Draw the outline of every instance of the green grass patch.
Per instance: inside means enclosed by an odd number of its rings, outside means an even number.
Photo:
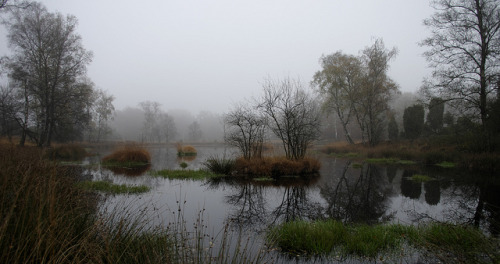
[[[422,249],[446,263],[468,263],[487,262],[498,263],[500,256],[497,239],[485,236],[480,230],[475,228],[449,224],[435,223],[419,227],[396,224],[386,225],[346,225],[334,220],[308,222],[300,220],[285,223],[270,229],[266,237],[272,246],[277,246],[283,251],[294,254],[315,255],[330,255],[335,254],[343,257],[354,256],[373,259],[398,252],[408,246],[418,249]]]
[[[398,160],[397,163],[401,165],[413,165],[417,164],[417,162],[410,160]]]
[[[382,225],[372,226],[363,225],[357,226],[347,226],[338,221],[332,220],[314,222],[296,221],[289,222],[273,228],[268,233],[267,238],[273,245],[278,246],[284,251],[296,254],[317,255],[325,255],[336,253],[344,256],[353,255],[373,258],[385,250],[390,250],[398,247],[406,236],[413,236],[414,230],[412,227],[407,227],[400,225],[392,225],[386,226]]]
[[[370,159],[366,159],[366,162],[374,164],[390,164],[397,163],[398,161],[398,159],[392,158],[368,158]]]
[[[274,181],[274,179],[269,177],[257,177],[252,179],[255,181],[261,182],[270,181]]]
[[[135,194],[148,192],[150,189],[149,187],[144,185],[134,186],[129,186],[124,184],[118,185],[120,184],[114,184],[110,182],[106,181],[84,181],[77,184],[79,186],[85,189],[98,191],[115,194],[125,194],[123,193]]]
[[[455,163],[451,162],[443,161],[443,162],[436,164],[438,166],[444,168],[453,168],[457,165]]]
[[[426,182],[431,181],[436,179],[427,175],[417,174],[415,174],[411,176],[410,179],[417,182]]]
[[[355,152],[341,153],[336,153],[334,152],[329,154],[331,156],[342,158],[355,158],[360,156],[360,154]]]
[[[352,166],[352,168],[360,169],[363,168],[363,165],[359,163],[353,163]]]
[[[214,177],[220,176],[221,175],[217,174],[204,170],[159,170],[157,171],[152,171],[151,170],[150,175],[158,177],[161,177],[169,179],[179,179],[184,180],[188,179],[193,180],[203,180]]]

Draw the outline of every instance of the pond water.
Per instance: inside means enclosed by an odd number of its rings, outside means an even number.
[[[229,179],[223,179],[204,181],[172,180],[149,176],[146,172],[132,172],[133,176],[127,176],[127,171],[113,171],[97,166],[92,166],[89,172],[93,180],[107,180],[120,184],[138,185],[143,184],[152,188],[150,192],[138,195],[112,195],[103,200],[101,206],[102,212],[108,213],[112,212],[120,216],[141,215],[149,226],[166,226],[175,218],[182,216],[188,227],[196,226],[197,221],[203,219],[206,231],[212,234],[219,234],[224,227],[230,227],[251,240],[256,248],[264,243],[263,236],[267,228],[271,225],[295,219],[336,219],[348,223],[392,223],[417,224],[429,221],[475,224],[487,233],[497,236],[500,229],[500,193],[499,185],[484,181],[479,175],[471,175],[452,169],[443,169],[436,167],[404,166],[392,166],[356,163],[349,160],[330,157],[318,154],[322,166],[319,176],[309,180],[290,179],[279,182],[238,181]],[[152,164],[148,169],[156,170],[165,169],[180,169],[179,163],[184,162],[188,163],[187,169],[199,169],[207,158],[214,155],[229,157],[236,154],[235,149],[227,148],[223,145],[197,145],[198,156],[179,159],[173,146],[152,146],[148,148],[152,155]],[[425,182],[416,182],[408,178],[416,174],[429,175],[433,180]],[[286,263],[289,257],[275,253],[277,258]],[[294,259],[294,262],[312,262],[307,259]],[[410,262],[418,261],[418,257],[410,256]],[[111,150],[100,150],[101,157]],[[95,157],[90,163],[98,162],[99,157]]]

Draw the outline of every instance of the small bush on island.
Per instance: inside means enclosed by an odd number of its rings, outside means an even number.
[[[107,166],[142,166],[150,163],[151,159],[150,154],[146,149],[136,146],[127,146],[122,149],[117,150],[102,159],[103,164]]]
[[[185,146],[180,143],[178,143],[176,144],[177,154],[179,156],[196,156],[197,154],[197,149],[190,145],[185,145]]]

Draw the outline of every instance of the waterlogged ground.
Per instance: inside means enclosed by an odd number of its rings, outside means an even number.
[[[247,248],[256,254],[264,245],[263,235],[270,225],[296,219],[336,219],[348,223],[392,223],[419,224],[428,221],[440,221],[456,223],[471,223],[480,226],[484,232],[498,236],[500,217],[500,196],[498,185],[483,181],[479,177],[451,169],[443,169],[436,167],[374,165],[357,161],[351,161],[318,154],[322,165],[320,175],[307,181],[292,178],[277,182],[237,181],[226,179],[204,181],[172,180],[151,176],[145,171],[111,171],[97,165],[89,167],[87,174],[94,180],[107,180],[117,184],[144,185],[151,187],[151,191],[138,195],[109,195],[101,204],[102,213],[133,219],[138,218],[145,225],[153,227],[159,226],[171,228],[172,224],[182,222],[189,231],[201,230],[209,236],[205,246],[209,247],[212,237],[216,248],[224,230],[232,230],[231,239],[236,242],[239,233],[244,242],[249,241]],[[199,169],[207,158],[214,155],[230,157],[235,154],[235,150],[221,145],[197,146],[198,156],[179,159],[173,146],[159,146],[149,147],[152,157],[152,165],[143,170],[180,169],[180,162],[188,163],[187,169]],[[277,262],[314,263],[332,261],[327,259],[295,258],[275,251],[270,254]],[[420,254],[408,250],[403,257],[395,256],[407,263],[419,262]],[[429,176],[433,179],[424,183],[409,179],[416,174]],[[359,263],[363,259],[339,259],[340,262]],[[97,163],[100,157],[94,157],[86,162]],[[108,154],[111,150],[99,150],[100,156]]]

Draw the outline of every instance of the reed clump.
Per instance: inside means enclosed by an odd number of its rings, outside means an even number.
[[[150,163],[151,159],[150,153],[144,148],[137,146],[132,145],[130,146],[126,146],[123,148],[115,151],[109,155],[104,157],[101,161],[106,165],[111,165],[109,166],[115,165],[138,166],[145,165]]]
[[[59,167],[56,163],[45,160],[42,149],[31,147],[18,148],[10,146],[0,145],[0,219],[2,219],[0,229],[0,263],[49,263],[86,262],[88,256],[92,255],[94,250],[98,250],[98,245],[89,242],[88,229],[93,225],[95,209],[97,205],[96,197],[83,190],[74,187],[76,179],[71,168]]]
[[[291,160],[284,157],[265,157],[261,158],[247,159],[241,158],[237,158],[235,162],[234,169],[237,175],[260,176],[269,176],[273,177],[286,176],[292,176],[296,175],[299,176],[318,173],[320,168],[320,162],[316,159],[308,157],[297,160]]]
[[[232,175],[235,169],[235,159],[223,157],[220,157],[216,155],[212,155],[214,156],[209,157],[203,164],[207,170],[211,171],[213,173],[223,175]]]

